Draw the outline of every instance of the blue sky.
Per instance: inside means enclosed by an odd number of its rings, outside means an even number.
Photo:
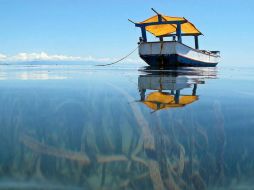
[[[21,53],[36,53],[45,52],[51,55],[61,55],[102,58],[114,58],[121,57],[134,49],[140,35],[140,30],[126,20],[129,18],[135,21],[141,21],[153,15],[151,7],[166,15],[177,16],[184,16],[192,22],[202,31],[205,36],[201,38],[200,43],[201,49],[214,50],[221,50],[223,57],[223,62],[226,64],[252,63],[254,58],[254,39],[251,33],[254,29],[254,15],[253,11],[254,5],[254,0],[215,0],[211,1],[197,0],[188,0],[184,1],[174,0],[109,0],[105,1],[91,0],[0,0],[0,16],[1,30],[0,35],[0,54],[9,56]],[[137,53],[131,57],[138,58]]]

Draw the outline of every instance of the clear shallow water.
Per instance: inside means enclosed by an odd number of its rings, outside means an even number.
[[[253,76],[254,68],[239,68],[193,69],[187,68],[176,71],[169,71],[163,72],[147,70],[142,65],[120,65],[110,67],[96,67],[89,65],[0,65],[0,189],[104,189],[152,189],[156,190],[167,189],[197,190],[204,189],[253,189],[254,181],[254,99]]]

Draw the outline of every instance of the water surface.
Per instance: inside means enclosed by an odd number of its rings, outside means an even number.
[[[228,67],[169,70],[165,71],[152,70],[141,65],[132,64],[128,65],[124,64],[108,67],[96,67],[90,64],[86,65],[41,65],[22,64],[18,65],[0,65],[0,189],[87,189],[91,190],[124,189],[152,189],[156,190],[169,189],[177,190],[226,189],[253,189],[254,181],[254,101],[253,74],[254,68],[232,68]]]

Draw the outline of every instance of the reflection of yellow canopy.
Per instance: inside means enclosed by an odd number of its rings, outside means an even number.
[[[169,35],[175,33],[177,28],[176,24],[163,24],[161,25],[155,25],[147,26],[146,29],[149,32],[158,37],[159,36]],[[197,35],[201,35],[201,33],[192,23],[188,21],[184,18],[178,17],[174,17],[166,16],[162,15],[162,21],[187,21],[187,22],[181,25],[182,33],[185,34]],[[138,24],[150,23],[154,22],[158,22],[158,15],[156,15]]]
[[[190,104],[198,100],[198,97],[196,96],[187,95],[181,96],[178,103],[175,102],[174,96],[166,93],[157,92],[153,92],[147,96],[145,101],[143,103],[153,110],[159,110],[171,108],[175,108],[182,107],[186,105]]]

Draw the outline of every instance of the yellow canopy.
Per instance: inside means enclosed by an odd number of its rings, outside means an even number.
[[[150,108],[156,111],[159,110],[173,108],[185,107],[184,106],[192,103],[198,100],[198,97],[196,96],[187,95],[181,96],[178,103],[175,102],[174,96],[166,93],[158,92],[153,92],[147,96],[145,101],[143,103]]]
[[[177,28],[176,24],[162,24],[160,25],[155,25],[147,26],[146,29],[149,32],[156,36],[156,37],[168,35],[175,33]],[[173,17],[161,15],[163,21],[187,21],[187,22],[181,25],[182,32],[183,34],[200,35],[202,34],[193,24],[184,18],[180,17]],[[156,15],[144,21],[139,23],[140,24],[150,23],[155,22],[159,22],[159,17],[160,16]]]

